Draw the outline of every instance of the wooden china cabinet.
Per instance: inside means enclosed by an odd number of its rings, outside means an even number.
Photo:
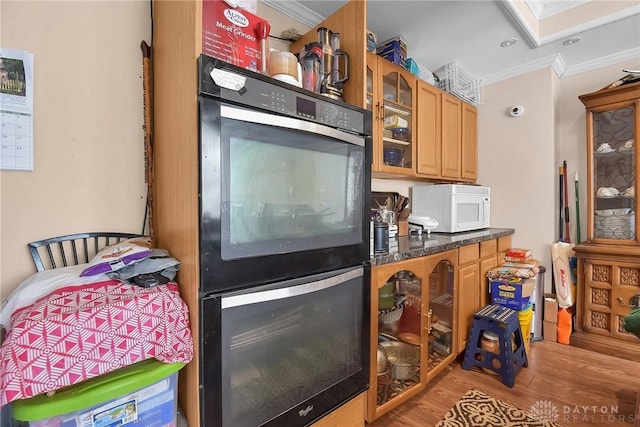
[[[587,141],[587,240],[575,246],[575,252],[578,259],[578,277],[576,325],[577,331],[571,336],[571,344],[601,352],[640,361],[640,340],[634,335],[625,331],[623,325],[623,317],[640,303],[640,218],[637,214],[640,203],[634,192],[639,183],[640,153],[638,146],[640,131],[640,81],[583,95],[579,97],[586,107]]]
[[[372,112],[373,126],[374,156],[372,166],[372,172],[385,174],[413,176],[415,172],[416,156],[416,131],[415,120],[416,92],[415,88],[417,79],[407,70],[371,52],[367,52],[366,57],[367,71],[365,108]]]
[[[371,422],[409,399],[423,389],[427,383],[451,362],[457,354],[455,337],[456,333],[454,300],[458,251],[453,249],[431,255],[373,267],[371,275],[371,360],[370,387],[367,393],[366,420]],[[390,284],[395,296],[392,304],[381,307],[381,292],[386,284]],[[380,349],[385,356],[379,364],[378,355]]]

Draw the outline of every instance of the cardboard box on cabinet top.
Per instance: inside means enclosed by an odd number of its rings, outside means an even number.
[[[524,309],[527,305],[535,287],[535,279],[531,279],[518,277],[503,277],[491,279],[490,290],[492,303],[502,305],[519,311]]]
[[[267,21],[241,8],[234,8],[222,0],[204,0],[202,4],[202,53],[214,57],[243,68],[258,72],[262,63],[267,58],[262,58],[260,41],[258,37],[258,25],[269,24]]]

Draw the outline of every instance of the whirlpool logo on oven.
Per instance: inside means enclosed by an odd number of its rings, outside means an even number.
[[[224,14],[227,19],[232,23],[240,27],[249,27],[249,22],[248,18],[243,15],[243,14],[236,10],[230,9],[225,9]]]

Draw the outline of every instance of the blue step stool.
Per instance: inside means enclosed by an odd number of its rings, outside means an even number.
[[[526,354],[517,311],[506,307],[494,304],[486,306],[474,314],[473,322],[462,366],[466,370],[470,370],[476,366],[494,371],[501,376],[504,384],[511,388],[515,385],[515,376],[522,367],[527,367],[528,363]],[[479,342],[484,331],[494,332],[499,338],[500,354],[494,354],[482,348]],[[494,360],[499,361],[499,367],[494,366]]]

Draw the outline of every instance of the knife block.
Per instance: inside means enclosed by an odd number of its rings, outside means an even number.
[[[407,236],[408,234],[408,221],[406,220],[401,220],[397,222],[398,228],[397,236]]]

